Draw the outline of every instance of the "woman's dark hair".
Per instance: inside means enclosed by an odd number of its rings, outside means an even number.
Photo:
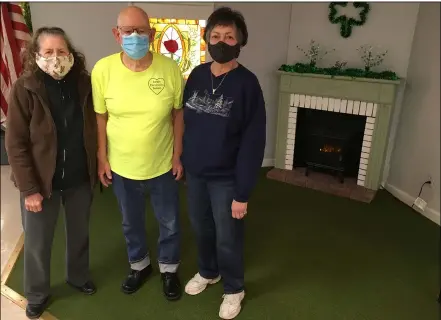
[[[73,55],[74,59],[74,65],[72,69],[79,73],[88,73],[86,67],[85,56],[74,48],[70,40],[63,29],[56,27],[42,27],[35,31],[32,39],[28,44],[26,49],[23,54],[23,66],[24,64],[23,73],[33,73],[38,70],[38,66],[36,63],[36,55],[40,49],[39,45],[40,37],[43,35],[48,35],[59,36],[63,38],[66,43],[67,47],[69,51]]]
[[[208,19],[204,33],[204,39],[208,44],[210,34],[214,27],[219,26],[235,26],[237,30],[238,42],[243,46],[247,45],[248,38],[248,33],[246,24],[243,15],[239,12],[232,9],[228,7],[221,7],[213,12]]]

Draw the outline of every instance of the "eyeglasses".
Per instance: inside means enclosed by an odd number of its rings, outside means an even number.
[[[121,26],[116,27],[119,29],[121,33],[125,35],[129,35],[135,32],[141,35],[147,35],[150,33],[151,29],[148,27],[137,27]]]

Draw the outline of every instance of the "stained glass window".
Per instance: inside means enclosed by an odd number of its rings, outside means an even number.
[[[154,41],[152,45],[155,52],[160,53],[175,60],[181,69],[185,79],[187,79],[191,71],[198,65],[205,62],[205,42],[203,38],[204,29],[206,24],[205,20],[171,19],[150,18],[151,27],[156,29],[156,33]]]

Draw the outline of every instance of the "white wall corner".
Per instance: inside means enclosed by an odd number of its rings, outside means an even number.
[[[394,150],[395,146],[395,142],[400,121],[403,104],[404,95],[406,87],[407,79],[402,78],[400,84],[397,89],[396,98],[394,108],[392,113],[388,139],[385,157],[384,158],[384,162],[381,183],[382,186],[385,187],[387,183],[389,177],[391,160],[392,160],[392,154]]]
[[[275,163],[275,159],[273,158],[264,158],[263,162],[262,163],[262,167],[274,167]]]
[[[388,183],[385,184],[385,189],[389,192],[396,198],[401,201],[405,204],[411,207],[415,199],[414,197],[400,189]],[[425,211],[422,211],[415,207],[415,211],[432,221],[439,225],[441,225],[440,220],[440,212],[429,207],[427,207]]]

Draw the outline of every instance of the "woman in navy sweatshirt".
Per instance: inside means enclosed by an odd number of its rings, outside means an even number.
[[[236,61],[242,47],[246,46],[248,35],[247,28],[243,17],[240,13],[227,8],[218,8],[208,19],[204,37],[208,45],[209,52],[214,61],[197,66],[189,76],[184,93],[184,116],[185,128],[182,159],[186,174],[188,193],[189,216],[196,235],[198,250],[198,273],[187,283],[185,291],[192,296],[201,293],[208,285],[218,282],[222,276],[225,296],[218,315],[224,319],[232,319],[239,314],[244,296],[244,264],[243,259],[244,221],[251,192],[255,185],[263,159],[266,139],[266,119],[265,104],[261,88],[257,77],[245,67]]]

